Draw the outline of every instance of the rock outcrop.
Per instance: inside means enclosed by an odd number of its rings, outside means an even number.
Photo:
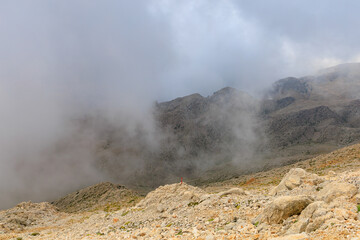
[[[282,192],[294,189],[294,188],[298,187],[305,182],[305,184],[316,185],[322,182],[323,181],[318,175],[314,174],[308,173],[304,170],[300,168],[294,168],[289,171],[282,180],[279,185],[272,189],[269,193],[269,194],[274,196],[277,195]]]
[[[38,227],[44,224],[49,222],[53,222],[58,216],[58,209],[49,203],[45,202],[39,203],[23,202],[12,208],[4,211],[0,211],[0,226],[3,231],[21,231],[27,228],[34,227],[34,226]]]
[[[317,196],[317,198],[329,203],[338,197],[342,196],[350,198],[354,196],[358,191],[357,187],[352,184],[347,183],[343,182],[331,182],[324,186],[324,188],[320,190],[320,191]]]
[[[271,204],[263,210],[263,212],[254,220],[255,224],[257,222],[261,223],[265,222],[269,224],[273,224],[280,223],[284,220],[291,216],[300,214],[309,204],[313,202],[312,198],[308,196],[284,196],[276,198]]]

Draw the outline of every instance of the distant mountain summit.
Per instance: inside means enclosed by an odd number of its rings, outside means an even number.
[[[327,152],[336,148],[360,141],[360,64],[344,64],[326,69],[313,76],[308,76],[299,78],[291,77],[282,79],[274,83],[263,99],[258,99],[236,89],[228,87],[221,89],[206,97],[196,93],[166,102],[159,103],[154,106],[154,116],[159,136],[159,147],[155,149],[148,149],[142,145],[115,151],[118,147],[116,142],[108,140],[109,146],[102,150],[102,166],[107,169],[107,164],[112,163],[108,171],[120,172],[123,168],[121,161],[122,157],[144,158],[145,170],[137,171],[134,178],[140,181],[142,186],[151,185],[155,186],[167,182],[173,182],[178,180],[180,175],[198,182],[223,179],[248,172],[257,171],[310,157],[321,152]]]

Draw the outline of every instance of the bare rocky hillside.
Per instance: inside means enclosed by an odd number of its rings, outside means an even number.
[[[118,209],[101,209],[71,213],[65,213],[49,203],[22,203],[11,209],[0,212],[0,239],[199,239],[290,239],[357,239],[360,235],[360,143],[311,159],[291,165],[208,185],[201,188],[182,183],[178,183],[162,186],[149,193],[137,203],[132,206],[124,205]],[[119,195],[118,203],[122,203],[124,199]]]

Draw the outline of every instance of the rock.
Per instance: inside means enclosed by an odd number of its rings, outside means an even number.
[[[216,238],[212,235],[207,235],[205,238],[205,240],[216,240]]]
[[[248,225],[245,221],[241,220],[240,220],[236,222],[236,224],[235,228],[237,231],[241,231]]]
[[[360,194],[356,194],[355,196],[356,204],[360,204]]]
[[[306,232],[309,233],[316,230],[322,226],[324,222],[328,220],[329,219],[330,219],[335,215],[331,212],[330,212],[324,216],[319,217],[314,219],[313,222],[309,223],[307,227],[306,228]]]
[[[352,184],[347,183],[343,182],[332,182],[328,184],[322,189],[321,189],[317,196],[318,199],[324,201],[328,203],[341,196],[345,196],[350,198],[354,196],[357,192],[358,191],[356,187]]]
[[[294,188],[298,187],[305,181],[314,185],[316,185],[321,182],[321,178],[318,175],[309,173],[304,170],[300,168],[293,168],[287,173],[279,184],[279,185],[272,189],[269,193],[269,194],[273,196],[277,195],[281,192],[294,189]]]
[[[171,211],[175,209],[180,205],[185,205],[190,207],[198,205],[200,203],[200,199],[204,193],[200,188],[194,187],[185,183],[181,184],[174,184],[162,186],[151,192],[141,201],[135,206],[138,208],[152,208],[158,212]]]
[[[270,205],[263,210],[263,212],[252,221],[260,223],[266,222],[270,224],[279,223],[291,216],[300,214],[309,204],[313,202],[312,198],[308,196],[282,196],[284,197],[279,197],[274,200]]]
[[[349,217],[349,211],[345,210],[347,209],[335,208],[334,210],[334,214],[337,219],[340,220],[347,220]]]
[[[260,223],[262,224],[259,224],[256,228],[258,232],[260,232],[267,229],[269,226],[269,225],[265,223]]]
[[[235,223],[230,223],[226,225],[225,225],[224,229],[226,230],[230,230],[232,229],[237,225]]]
[[[231,188],[233,189],[229,189],[229,190],[218,193],[219,198],[220,197],[230,195],[246,195],[245,191],[243,189],[239,188]]]
[[[307,218],[304,218],[300,219],[290,227],[286,233],[287,234],[294,234],[301,233],[305,231],[307,226],[309,223],[309,219]]]
[[[314,212],[318,209],[324,206],[325,204],[325,202],[321,201],[317,201],[310,204],[302,211],[300,217],[299,215],[299,219],[307,219],[312,218]]]
[[[320,217],[325,215],[329,212],[328,209],[324,208],[320,208],[316,210],[313,214],[313,218],[315,218]]]
[[[277,195],[279,192],[287,190],[290,190],[300,185],[301,183],[301,177],[303,177],[306,173],[306,171],[300,168],[295,168],[293,169],[292,169],[287,173],[279,184],[279,185],[272,189],[269,193],[271,195]]]
[[[302,234],[295,234],[287,235],[282,237],[272,238],[269,240],[305,240],[309,239],[309,236],[306,234],[304,233],[300,233]]]

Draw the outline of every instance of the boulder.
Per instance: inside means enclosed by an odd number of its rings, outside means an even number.
[[[306,228],[306,232],[309,233],[316,230],[321,227],[324,223],[326,221],[334,217],[334,214],[332,212],[328,212],[327,214],[320,217],[315,218],[312,222],[308,224]]]
[[[284,220],[293,215],[297,215],[301,213],[303,209],[305,209],[309,204],[313,202],[312,198],[308,196],[282,196],[284,197],[279,197],[274,200],[269,206],[265,208],[263,212],[254,219],[253,222],[256,223],[256,222],[261,223],[266,222],[270,224],[274,224],[280,223]]]
[[[287,173],[279,184],[279,185],[272,189],[269,193],[269,194],[273,196],[277,195],[281,192],[291,190],[295,188],[300,186],[303,182],[311,183],[311,184],[315,185],[321,182],[321,178],[318,175],[309,173],[304,170],[300,168],[293,168]]]
[[[300,219],[291,226],[286,233],[287,234],[295,234],[305,232],[306,228],[309,223],[309,219],[307,218],[303,218],[301,219]]]
[[[358,191],[357,187],[355,185],[344,182],[332,182],[325,185],[326,186],[322,189],[321,189],[317,196],[318,199],[326,202],[329,203],[338,197],[343,196],[351,198],[352,197],[356,195]]]
[[[300,217],[299,215],[299,219],[308,219],[313,217],[314,212],[321,208],[325,205],[325,202],[321,201],[316,201],[310,204],[302,211]]]

